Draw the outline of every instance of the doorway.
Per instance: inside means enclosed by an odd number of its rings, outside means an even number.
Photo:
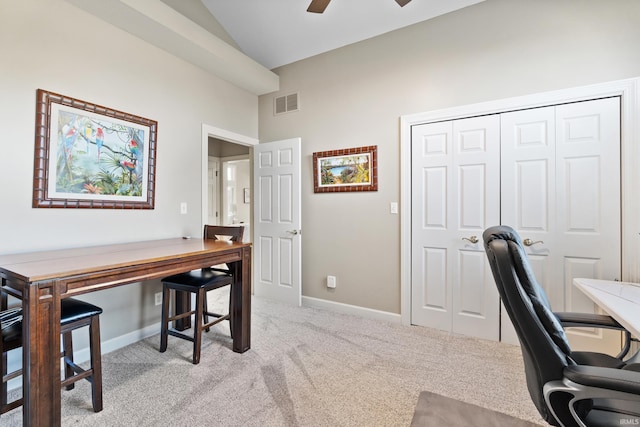
[[[252,215],[251,200],[251,167],[250,154],[253,146],[259,144],[257,139],[238,134],[208,125],[202,125],[202,204],[201,228],[206,224],[218,224],[223,225],[232,224],[223,219],[223,211],[225,207],[222,189],[223,180],[222,175],[224,163],[246,159],[247,178],[239,181],[242,186],[235,203],[241,202],[242,214],[247,220],[237,221],[246,223],[244,241],[251,241],[251,231],[249,227]],[[248,192],[248,198],[244,197]]]

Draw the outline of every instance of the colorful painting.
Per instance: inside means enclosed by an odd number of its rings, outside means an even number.
[[[377,146],[346,149],[313,153],[314,165],[314,192],[372,191],[377,191]]]
[[[155,154],[156,122],[48,92],[39,89],[37,117],[45,126],[37,126],[36,145],[36,165],[34,173],[34,207],[126,208],[152,209],[153,205],[155,167]],[[44,166],[40,156],[48,153]],[[46,114],[41,114],[46,104]]]

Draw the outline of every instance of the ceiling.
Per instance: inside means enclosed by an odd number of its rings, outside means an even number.
[[[268,69],[274,68],[366,39],[484,1],[485,0],[414,0],[402,8],[393,0],[332,0],[322,15],[305,11],[311,0],[200,0],[245,54]]]

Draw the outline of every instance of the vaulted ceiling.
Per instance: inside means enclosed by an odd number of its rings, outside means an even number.
[[[402,8],[394,0],[332,0],[322,15],[306,12],[311,0],[201,0],[238,45],[245,54],[270,69],[369,38],[450,12],[484,0],[413,0]]]
[[[279,90],[279,77],[270,70],[278,67],[444,14],[485,0],[413,0],[401,8],[395,0],[332,0],[323,14],[306,12],[311,0],[66,0],[89,13],[211,73],[257,95],[273,92]]]

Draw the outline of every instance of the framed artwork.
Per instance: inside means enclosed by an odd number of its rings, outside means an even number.
[[[36,103],[35,153],[34,163],[33,208],[96,208],[119,209],[154,209],[157,126],[156,121],[133,115],[66,96],[38,89]]]
[[[377,146],[362,147],[318,152],[313,153],[314,183],[314,192],[318,193],[327,192],[376,191],[378,187],[377,166]]]

